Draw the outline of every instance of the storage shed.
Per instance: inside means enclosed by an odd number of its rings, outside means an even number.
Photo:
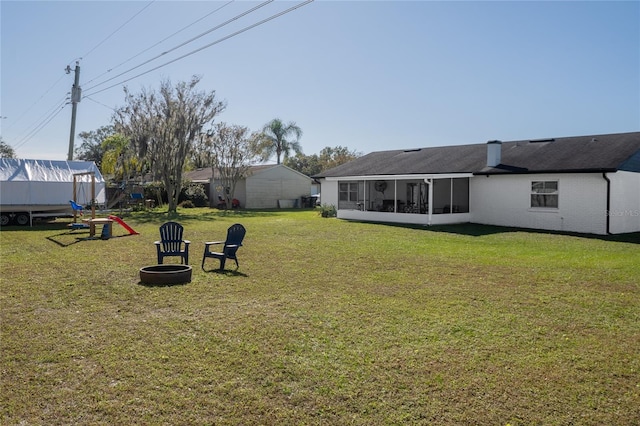
[[[254,209],[300,207],[301,197],[310,197],[312,182],[311,178],[286,166],[281,165],[258,165],[250,167],[246,178],[240,180],[236,186],[234,196],[240,203],[241,208]],[[220,180],[216,170],[215,176],[210,168],[203,169],[186,173],[186,178],[201,183],[209,182],[209,198],[211,207],[215,207],[218,202],[218,197],[225,197],[225,189]]]

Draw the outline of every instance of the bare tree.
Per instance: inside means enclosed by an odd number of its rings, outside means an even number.
[[[195,75],[189,82],[181,82],[173,86],[169,80],[163,81],[158,92],[143,89],[139,94],[134,95],[125,88],[126,105],[115,112],[114,119],[117,130],[129,137],[138,156],[147,160],[154,178],[162,182],[168,195],[168,212],[175,213],[180,192],[182,188],[182,173],[187,159],[191,152],[193,144],[199,137],[205,124],[212,123],[215,117],[225,109],[226,103],[215,98],[215,91],[205,92],[195,90],[201,78]]]
[[[233,125],[229,125],[225,123],[218,123],[209,131],[208,144],[210,152],[211,164],[214,177],[218,177],[219,184],[222,186],[226,204],[230,206],[230,202],[234,197],[236,186],[239,181],[247,176],[250,165],[256,161],[258,157],[255,147],[254,141],[257,135],[250,135],[248,127]]]

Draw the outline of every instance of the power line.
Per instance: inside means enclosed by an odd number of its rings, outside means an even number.
[[[34,127],[30,132],[23,136],[14,148],[16,149],[24,145],[56,117],[68,103],[65,102],[69,99],[65,97],[61,106],[59,101],[54,109],[49,112],[44,119],[38,119],[34,125],[27,127],[26,132],[31,128]],[[157,0],[152,0],[105,38],[86,53],[83,57],[87,57],[100,46],[108,40],[141,13]],[[17,122],[54,87],[65,76],[63,75],[18,118]],[[81,57],[77,59],[83,59]],[[16,123],[14,122],[12,126]]]
[[[157,0],[152,0],[145,6],[120,26],[104,39],[100,42],[88,52],[84,55],[83,54],[82,58],[86,58],[88,56],[100,46],[104,43],[119,31],[126,25],[130,22],[137,16],[150,6],[152,4]]]
[[[111,68],[99,75],[86,82],[87,85],[127,63],[166,41],[203,20],[227,6],[236,0],[230,0],[228,2],[189,24],[186,26],[166,37],[158,42],[147,48],[117,65]]]
[[[68,104],[65,99],[62,105],[57,105],[55,109],[49,113],[49,115],[35,128],[28,134],[21,139],[14,147],[15,150],[23,146],[28,142],[54,119]]]
[[[307,0],[299,4],[276,14],[256,23],[246,27],[231,34],[181,56],[165,63],[115,84],[91,93],[84,96],[94,95],[115,87],[132,80],[187,57],[227,40],[238,35],[263,24],[308,4],[315,0]],[[94,89],[97,86],[93,86]]]
[[[55,87],[65,76],[65,74],[64,74],[54,83],[37,99],[14,121],[5,129],[5,132],[9,130],[24,117],[27,113]]]
[[[107,105],[98,101],[87,96],[84,96],[83,99],[87,99],[95,103],[105,107],[113,111],[117,111],[114,108]]]
[[[86,89],[85,90],[89,91],[132,71],[145,65],[194,41],[210,33],[231,23],[261,8],[274,1],[275,0],[268,0],[230,19],[176,46],[125,71]]]
[[[35,129],[22,138],[16,147],[24,145],[32,137],[51,121],[57,114],[50,116],[53,112],[49,112],[48,117],[50,117],[48,121],[40,121],[40,118],[35,122],[38,124],[33,124],[25,129],[25,133],[35,126]],[[82,56],[86,58],[89,55],[119,31],[152,4],[157,0],[151,0],[146,6],[141,9],[134,15],[121,25],[93,48]],[[64,78],[65,74],[64,74],[54,83],[28,108],[14,121],[11,124],[6,130],[10,129],[18,122],[48,93]],[[59,113],[64,106],[57,112]],[[76,59],[83,59],[81,57]]]
[[[30,132],[32,128],[39,126],[46,118],[50,114],[58,107],[58,105],[67,101],[70,99],[70,93],[68,92],[63,99],[56,101],[55,105],[49,109],[42,115],[24,130],[20,135],[16,137],[16,139],[20,138],[22,140],[24,137],[24,135]]]

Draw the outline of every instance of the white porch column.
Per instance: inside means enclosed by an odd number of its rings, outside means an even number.
[[[367,185],[367,181],[365,180],[363,180],[363,199],[362,203],[363,203],[361,211],[366,211],[367,209],[367,192],[368,190]]]
[[[394,180],[394,212],[396,213],[398,212],[397,199],[398,198],[397,193],[397,180]]]

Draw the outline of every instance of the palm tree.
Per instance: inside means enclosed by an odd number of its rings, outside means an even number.
[[[261,138],[262,145],[261,150],[263,154],[263,160],[270,158],[275,152],[278,165],[280,164],[282,155],[284,152],[284,158],[288,158],[291,151],[301,154],[302,150],[299,140],[303,133],[300,127],[297,126],[295,122],[290,122],[285,125],[280,119],[277,118],[272,120],[263,127]],[[295,136],[295,140],[287,140],[291,136]]]

